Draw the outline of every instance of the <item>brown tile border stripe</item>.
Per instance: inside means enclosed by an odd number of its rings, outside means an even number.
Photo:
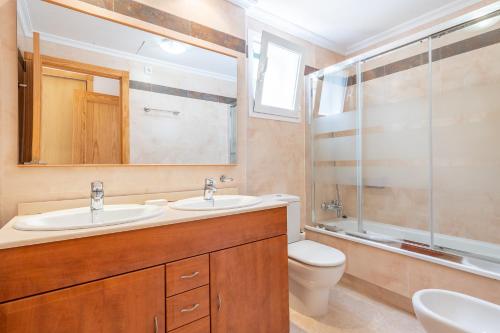
[[[115,0],[80,0],[82,1],[96,6],[104,8],[109,10],[113,10],[113,1]]]
[[[180,17],[142,3],[132,0],[78,0],[96,6],[149,23],[153,24],[184,34],[222,46],[236,51],[242,53],[246,53],[246,42],[245,40]],[[312,74],[320,69],[306,65],[304,69],[304,75]]]
[[[496,44],[500,42],[500,29],[496,29],[491,31],[460,41],[438,48],[432,51],[432,61],[434,62],[492,45]],[[363,72],[363,82],[383,77],[392,74],[414,68],[419,66],[428,64],[428,53],[425,52],[382,66]],[[348,77],[347,86],[356,84],[357,80],[355,75]]]
[[[362,163],[363,167],[420,167],[428,165],[428,160],[420,159],[406,160],[386,159],[384,160],[363,160]],[[323,167],[357,167],[357,160],[320,160],[314,162],[314,166]]]
[[[128,16],[139,20],[157,25],[168,29],[216,44],[236,51],[242,53],[246,53],[246,44],[245,40],[177,16],[139,2],[132,0],[78,0],[86,3],[110,10],[120,14]]]
[[[357,165],[357,161],[355,160],[332,160],[328,161],[315,161],[314,164],[315,167],[356,167]]]
[[[308,75],[319,70],[319,69],[316,68],[311,66],[306,65],[304,71],[304,75]]]
[[[130,89],[140,90],[144,91],[170,95],[175,96],[195,99],[214,102],[231,105],[237,103],[237,99],[235,98],[200,92],[193,91],[171,87],[154,84],[139,81],[129,80]]]
[[[314,135],[314,139],[317,140],[322,139],[326,139],[342,137],[347,137],[356,136],[359,132],[355,129],[350,129],[348,130],[338,131],[326,132]],[[404,128],[401,130],[399,126],[396,130],[392,129],[388,127],[380,126],[369,127],[363,128],[363,134],[374,134],[390,132],[399,131],[407,131],[411,128]],[[412,129],[415,128],[413,125]]]

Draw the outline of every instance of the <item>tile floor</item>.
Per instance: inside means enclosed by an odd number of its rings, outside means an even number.
[[[390,333],[425,333],[425,332],[415,317],[404,311],[381,302],[375,300],[339,284],[332,290],[330,309],[327,315],[321,318],[313,318],[305,316],[292,310],[290,311],[291,323],[291,328],[290,333]]]

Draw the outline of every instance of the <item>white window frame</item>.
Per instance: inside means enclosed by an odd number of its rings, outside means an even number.
[[[294,43],[264,31],[261,34],[252,30],[248,30],[247,34],[248,46],[248,65],[247,69],[248,77],[249,105],[249,116],[253,117],[269,119],[292,122],[301,122],[301,104],[302,100],[301,95],[303,91],[304,74],[305,63],[304,59],[305,55],[304,48]],[[259,42],[261,46],[260,59],[259,64],[258,73],[265,73],[264,68],[265,64],[262,60],[262,55],[267,53],[267,47],[269,42],[291,50],[301,55],[300,64],[298,69],[296,87],[295,106],[293,110],[290,110],[262,105],[261,101],[263,84],[263,78],[261,81],[257,80],[255,92],[253,86],[256,79],[253,74],[254,66],[256,66],[253,56],[253,42]]]

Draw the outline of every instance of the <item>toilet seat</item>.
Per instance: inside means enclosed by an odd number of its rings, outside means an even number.
[[[304,240],[288,244],[288,257],[301,263],[312,266],[321,267],[333,267],[343,265],[345,262],[345,255],[340,251],[329,246],[309,240]]]

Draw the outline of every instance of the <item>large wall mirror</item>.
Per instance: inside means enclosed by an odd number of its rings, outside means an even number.
[[[204,49],[38,0],[18,0],[18,21],[19,131],[19,163],[49,165],[112,164],[236,164],[237,58]]]

